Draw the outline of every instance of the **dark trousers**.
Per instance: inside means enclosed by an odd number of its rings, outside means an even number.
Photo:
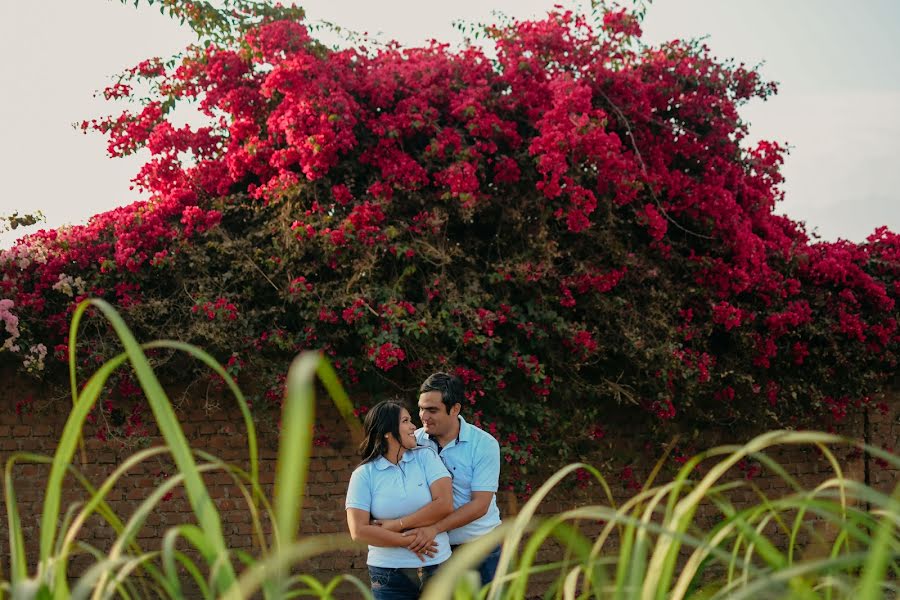
[[[368,567],[373,595],[376,600],[413,600],[418,599],[425,584],[435,572],[439,565],[426,566],[417,568],[386,568],[369,565]]]
[[[499,561],[502,548],[499,544],[478,566],[477,569],[481,578],[481,585],[483,586],[493,581]],[[451,546],[451,550],[454,551],[461,546],[456,544],[455,546]]]

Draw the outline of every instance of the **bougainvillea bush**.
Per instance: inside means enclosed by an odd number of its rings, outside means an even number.
[[[222,13],[201,2],[165,2],[162,7],[195,27],[201,40],[171,61],[151,58],[124,73],[104,94],[113,102],[132,101],[122,113],[82,124],[106,136],[111,157],[148,149],[151,156],[134,180],[151,198],[95,217],[87,225],[35,233],[1,255],[0,334],[5,354],[32,372],[52,373],[65,357],[65,338],[72,309],[83,297],[103,297],[118,306],[141,338],[178,337],[204,346],[228,363],[230,372],[258,387],[257,405],[280,401],[288,358],[303,348],[326,351],[362,406],[385,395],[414,400],[418,383],[437,368],[454,370],[467,384],[468,414],[501,440],[507,462],[527,467],[539,450],[567,453],[592,447],[624,411],[652,437],[674,428],[751,424],[767,426],[835,422],[877,394],[897,365],[900,237],[882,227],[863,244],[816,242],[799,223],[777,213],[784,148],[768,141],[749,146],[738,107],[776,91],[750,68],[714,58],[701,44],[676,40],[656,47],[642,43],[639,16],[613,7],[582,15],[560,9],[537,21],[510,21],[483,28],[489,46],[432,44],[417,49],[359,41],[334,49],[315,40],[299,9],[230,2]],[[85,367],[94,366],[117,349],[109,331],[97,330],[82,339]],[[202,126],[180,124],[175,106],[192,106],[206,117]],[[138,389],[122,380],[104,410]]]

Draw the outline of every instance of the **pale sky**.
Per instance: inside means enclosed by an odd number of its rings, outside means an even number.
[[[716,55],[752,65],[763,63],[762,76],[781,83],[778,97],[746,106],[742,115],[751,122],[751,139],[769,139],[788,144],[793,149],[784,166],[786,200],[776,208],[829,240],[843,238],[861,242],[880,224],[900,231],[900,17],[900,0],[709,0],[653,0],[644,25],[646,42],[703,36]],[[81,134],[72,124],[113,110],[93,93],[107,85],[111,76],[149,56],[169,56],[194,40],[192,32],[142,2],[140,8],[114,0],[0,0],[0,81],[4,82],[0,96],[0,215],[42,209],[48,220],[42,227],[84,223],[94,214],[141,199],[128,185],[147,155],[121,159],[108,159],[102,136]],[[416,0],[316,0],[302,3],[310,20],[321,19],[411,45],[433,38],[455,42],[461,38],[451,24],[457,20],[491,22],[493,9],[515,17],[539,16],[555,4],[574,5],[561,0]],[[0,234],[0,248],[8,247],[24,230]]]

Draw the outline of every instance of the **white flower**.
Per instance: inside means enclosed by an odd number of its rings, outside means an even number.
[[[43,344],[39,344],[30,347],[29,354],[23,359],[23,365],[28,372],[35,373],[43,370],[45,365],[45,360],[47,353],[47,347]]]
[[[44,264],[48,261],[49,255],[49,250],[45,244],[38,240],[28,240],[0,253],[0,263],[14,263],[19,269],[23,270],[29,267],[33,263]]]
[[[9,299],[0,299],[0,323],[2,323],[5,331],[9,336],[0,347],[0,351],[5,350],[9,350],[13,352],[19,352],[19,347],[14,342],[21,336],[18,328],[19,320],[17,316],[10,311],[14,306],[14,302]]]
[[[60,292],[69,297],[73,297],[76,293],[80,295],[84,294],[86,283],[80,276],[75,278],[65,273],[60,273],[58,280],[51,288]]]

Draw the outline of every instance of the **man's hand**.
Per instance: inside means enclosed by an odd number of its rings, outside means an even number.
[[[409,536],[413,538],[407,548],[418,554],[427,548],[432,547],[436,547],[434,540],[438,532],[436,528],[432,526],[428,526],[407,530],[401,534],[405,537]]]
[[[382,520],[376,519],[372,519],[370,522],[371,525],[379,526],[386,530],[398,533],[402,532],[401,525],[401,519],[388,519]]]

